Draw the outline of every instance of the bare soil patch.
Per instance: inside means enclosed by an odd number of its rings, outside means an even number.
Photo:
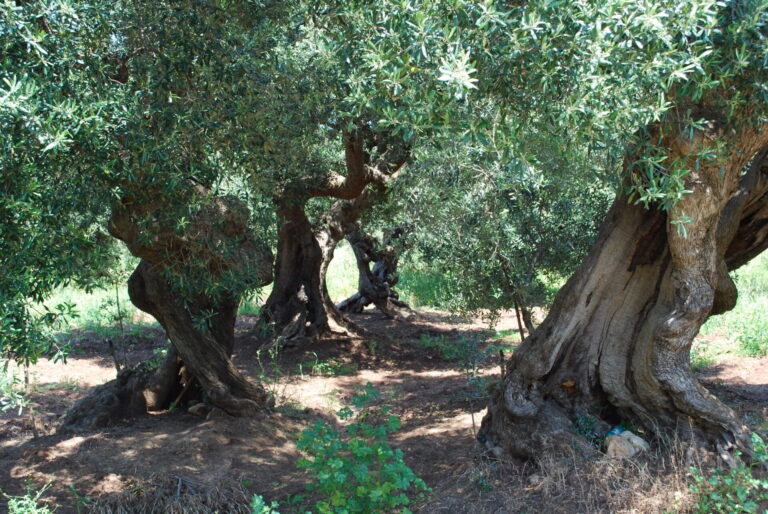
[[[426,311],[411,320],[390,320],[375,312],[352,316],[354,322],[366,330],[366,338],[340,337],[319,342],[311,348],[268,348],[260,338],[254,316],[239,319],[235,363],[249,378],[264,378],[277,400],[277,412],[257,419],[236,419],[223,416],[208,420],[188,413],[185,408],[139,417],[98,432],[70,435],[54,435],[55,422],[75,400],[116,375],[112,355],[103,339],[92,333],[72,333],[75,352],[66,365],[42,361],[30,369],[32,409],[20,415],[11,411],[0,416],[0,489],[10,495],[22,494],[27,483],[37,488],[51,482],[45,501],[61,506],[59,512],[77,512],[77,508],[98,512],[239,512],[254,493],[279,502],[303,492],[309,477],[295,466],[300,455],[295,444],[302,430],[321,418],[336,423],[335,412],[351,398],[357,388],[371,382],[404,425],[391,442],[404,451],[407,464],[434,489],[428,500],[412,509],[423,512],[632,512],[662,512],[687,501],[684,457],[659,449],[633,462],[602,461],[586,463],[576,458],[532,464],[502,464],[483,458],[473,437],[485,410],[482,383],[468,378],[483,378],[488,384],[499,377],[498,355],[493,350],[472,374],[457,360],[447,360],[439,348],[425,343],[438,339],[463,344],[500,345],[510,351],[515,347],[508,340],[500,340],[478,320],[466,321],[442,312]],[[767,413],[768,359],[725,361],[700,372],[702,380],[759,428]],[[166,344],[160,329],[149,328],[113,342],[119,357],[132,364],[151,357]],[[518,329],[512,315],[503,317],[498,330]],[[293,512],[288,504],[280,512]]]

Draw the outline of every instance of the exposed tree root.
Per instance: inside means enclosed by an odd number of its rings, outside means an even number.
[[[688,178],[688,193],[671,214],[632,205],[621,197],[616,200],[588,257],[559,293],[546,320],[524,342],[508,361],[502,386],[494,393],[477,439],[495,454],[531,458],[560,444],[570,445],[579,428],[579,421],[588,418],[603,431],[625,419],[645,428],[648,434],[676,433],[681,439],[724,451],[737,446],[750,452],[749,433],[734,411],[710,394],[695,378],[690,367],[690,346],[708,316],[723,312],[735,304],[735,287],[726,272],[755,255],[754,247],[764,248],[766,235],[743,230],[763,226],[768,220],[768,210],[753,203],[764,202],[768,188],[768,165],[759,159],[744,176],[741,171],[765,141],[766,135],[741,134],[742,150],[733,152],[730,161],[700,168]],[[692,154],[690,141],[673,140],[667,143],[670,150],[684,156]],[[683,215],[692,218],[684,233],[678,226]],[[743,241],[751,241],[752,247],[745,247]],[[762,225],[754,216],[763,216]]]

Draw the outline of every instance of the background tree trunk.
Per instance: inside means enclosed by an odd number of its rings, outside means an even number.
[[[317,237],[302,207],[296,206],[289,208],[282,208],[279,212],[282,223],[279,232],[277,259],[273,289],[263,308],[265,322],[273,325],[276,334],[285,340],[295,342],[310,341],[334,331],[342,331],[346,322],[330,300],[325,282],[325,272],[332,257],[334,242],[330,239],[321,239]]]
[[[283,191],[278,200],[278,214],[282,223],[279,232],[278,253],[274,287],[264,306],[263,320],[272,326],[276,335],[288,343],[309,342],[334,332],[346,333],[350,329],[357,329],[341,313],[329,298],[325,281],[325,275],[337,244],[345,235],[357,229],[357,222],[370,197],[368,186],[374,184],[380,188],[395,178],[410,156],[410,146],[384,132],[377,133],[361,120],[357,120],[355,129],[343,134],[346,176],[332,171],[324,177],[311,179],[291,185],[290,191]],[[339,199],[314,228],[306,216],[305,205],[310,198],[326,197]]]
[[[747,261],[765,247],[766,197],[766,168],[760,160],[740,179],[741,171],[766,139],[754,136],[741,138],[743,145],[732,153],[728,162],[714,163],[690,175],[687,187],[690,191],[671,214],[630,204],[625,197],[617,198],[601,228],[598,238],[584,263],[559,292],[547,318],[510,358],[501,387],[493,395],[477,438],[495,454],[532,458],[544,451],[567,451],[575,445],[583,446],[584,438],[576,433],[587,418],[597,437],[603,437],[611,425],[627,419],[653,432],[672,430],[684,437],[726,448],[735,443],[748,448],[747,431],[734,412],[699,385],[690,368],[690,349],[693,339],[707,318],[734,306],[737,291],[727,272]],[[667,146],[679,155],[692,155],[690,148],[676,149],[677,139]],[[678,224],[684,214],[692,219],[683,233]]]
[[[343,312],[350,312],[359,313],[372,303],[389,318],[411,315],[410,309],[407,304],[399,299],[399,295],[393,289],[399,280],[399,276],[397,272],[398,256],[395,246],[395,240],[403,234],[403,227],[397,227],[385,240],[383,249],[379,249],[379,245],[375,239],[360,229],[346,236],[354,252],[358,270],[358,292],[338,304],[338,309]],[[373,261],[373,269],[370,268]]]
[[[279,233],[277,264],[273,289],[264,306],[264,321],[273,325],[276,334],[289,344],[309,342],[332,333],[345,333],[349,330],[359,330],[337,308],[327,292],[326,274],[337,245],[345,235],[357,229],[357,221],[368,202],[370,191],[365,190],[353,200],[336,202],[318,224],[313,228],[302,207],[294,205],[279,211],[282,223]]]

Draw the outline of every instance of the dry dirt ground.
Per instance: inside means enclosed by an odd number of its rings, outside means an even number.
[[[204,418],[190,414],[185,408],[148,415],[96,432],[73,435],[55,435],[56,419],[79,397],[116,375],[112,356],[103,338],[91,333],[71,333],[75,352],[65,365],[43,361],[30,369],[30,395],[34,406],[21,415],[11,411],[0,416],[0,490],[10,495],[22,494],[27,486],[37,489],[51,483],[43,498],[62,512],[238,512],[254,493],[282,502],[281,512],[303,511],[301,506],[286,504],[286,500],[303,493],[310,476],[295,466],[300,454],[295,445],[301,431],[322,418],[336,424],[335,412],[348,403],[356,388],[370,382],[381,392],[381,398],[404,423],[391,442],[405,453],[405,460],[433,491],[411,509],[423,512],[662,512],[690,507],[686,470],[691,458],[675,448],[655,446],[651,453],[633,461],[557,459],[545,457],[537,464],[503,464],[482,458],[474,437],[484,412],[483,385],[499,378],[498,349],[513,350],[516,337],[508,335],[516,326],[511,316],[504,317],[496,328],[508,336],[500,340],[479,321],[466,322],[444,313],[430,311],[410,320],[391,321],[374,312],[353,317],[369,334],[363,338],[338,337],[308,349],[284,348],[278,352],[259,346],[255,317],[242,317],[238,322],[237,366],[251,378],[262,377],[277,400],[275,413],[258,419]],[[765,430],[768,405],[768,359],[731,359],[700,371],[701,378],[717,395],[735,407],[756,430]],[[115,340],[117,358],[131,364],[153,357],[166,342],[162,330],[146,328]],[[453,354],[434,346],[437,341],[448,342]],[[463,364],[478,361],[476,369]]]

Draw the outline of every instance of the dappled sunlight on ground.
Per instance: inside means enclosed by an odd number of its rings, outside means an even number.
[[[517,330],[512,316],[504,316],[494,332],[478,320],[465,324],[447,313],[426,310],[416,320],[394,321],[374,313],[356,316],[354,321],[376,336],[372,339],[349,338],[321,341],[309,350],[284,349],[275,360],[260,352],[253,316],[240,318],[235,363],[251,379],[261,379],[276,399],[276,413],[253,419],[236,419],[222,416],[209,420],[189,414],[185,408],[143,416],[100,431],[75,435],[54,435],[55,421],[77,398],[116,375],[111,352],[99,338],[87,337],[73,345],[76,350],[65,365],[43,360],[30,369],[32,409],[20,416],[12,411],[0,416],[0,489],[10,494],[22,493],[26,480],[38,487],[52,482],[46,497],[64,507],[58,512],[74,512],[74,494],[94,498],[111,508],[131,512],[151,502],[162,513],[171,500],[183,512],[202,501],[228,512],[257,492],[270,501],[304,493],[307,474],[295,466],[300,454],[295,446],[301,432],[321,418],[338,427],[343,423],[334,415],[369,381],[380,393],[379,405],[389,405],[402,422],[402,428],[391,436],[392,444],[405,452],[405,462],[435,490],[431,500],[417,507],[423,512],[505,512],[521,493],[530,501],[544,501],[544,487],[528,481],[533,470],[525,467],[511,471],[481,457],[475,436],[485,411],[487,386],[499,377],[498,349],[511,353],[520,338],[508,332]],[[738,358],[699,369],[703,382],[757,423],[764,423],[768,377],[768,359]],[[166,342],[161,332],[150,330],[135,340],[119,340],[118,350],[130,364],[153,356]],[[479,343],[484,350],[482,362],[465,363]],[[587,483],[565,486],[584,494]],[[599,505],[602,500],[595,492],[589,505]],[[664,489],[657,504],[674,491]],[[649,471],[648,479],[662,480]],[[648,490],[662,485],[649,482]]]

